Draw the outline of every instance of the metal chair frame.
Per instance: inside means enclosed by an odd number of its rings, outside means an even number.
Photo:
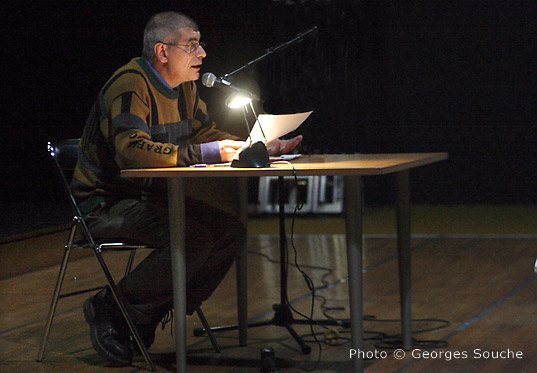
[[[101,289],[103,287],[96,287],[62,294],[61,291],[71,252],[75,248],[92,249],[107,280],[108,285],[134,339],[151,371],[157,370],[150,356],[132,319],[128,313],[123,300],[119,295],[117,286],[102,255],[104,250],[125,251],[130,251],[130,255],[126,266],[125,275],[130,273],[137,249],[149,249],[148,246],[134,243],[118,242],[94,239],[87,225],[83,215],[71,191],[69,183],[64,171],[73,170],[78,158],[78,148],[79,138],[60,141],[47,143],[47,150],[53,162],[54,167],[57,172],[74,214],[72,227],[69,234],[47,317],[47,321],[44,330],[37,359],[38,363],[42,361],[59,299],[81,294]],[[206,331],[211,332],[210,327],[200,308],[195,309]],[[220,352],[220,348],[212,331],[209,337],[216,352]],[[82,229],[83,240],[75,239],[78,229]]]

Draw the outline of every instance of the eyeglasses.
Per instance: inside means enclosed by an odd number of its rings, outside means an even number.
[[[195,53],[198,49],[200,47],[205,48],[206,44],[203,42],[194,42],[187,44],[171,43],[161,42],[162,44],[174,46],[179,47],[184,46],[182,47],[187,47],[187,49],[179,48],[188,53],[191,54]]]

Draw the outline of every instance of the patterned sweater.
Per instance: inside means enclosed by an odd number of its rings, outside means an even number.
[[[192,82],[187,82],[174,89],[167,88],[144,58],[135,58],[115,72],[100,92],[87,120],[79,145],[79,154],[71,185],[76,198],[81,202],[81,208],[87,213],[108,197],[117,198],[151,193],[155,186],[152,180],[146,179],[141,180],[120,178],[119,173],[120,169],[139,168],[185,166],[201,162],[210,163],[202,157],[202,147],[215,149],[216,143],[211,142],[226,139],[239,139],[237,137],[216,129],[208,115],[206,105],[199,97],[196,84]]]

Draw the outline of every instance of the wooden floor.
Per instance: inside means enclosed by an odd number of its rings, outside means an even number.
[[[525,231],[521,234],[510,233],[414,234],[412,240],[412,309],[414,349],[398,360],[394,356],[400,330],[396,240],[392,233],[368,233],[364,240],[364,295],[366,342],[366,355],[376,357],[366,361],[366,372],[537,372],[537,351],[535,347],[537,332],[537,281],[533,269],[537,251],[537,235]],[[139,355],[131,367],[119,368],[108,367],[92,348],[81,308],[85,295],[61,300],[43,363],[35,361],[58,266],[38,269],[0,280],[0,372],[91,372],[95,371],[130,372],[147,369]],[[196,316],[188,317],[188,372],[258,372],[260,368],[260,349],[270,347],[274,349],[278,367],[283,372],[300,372],[314,368],[316,372],[348,372],[351,368],[349,329],[344,326],[327,329],[317,326],[295,325],[297,331],[313,349],[311,355],[303,355],[286,329],[276,326],[249,328],[249,346],[240,348],[236,331],[219,332],[216,336],[223,349],[220,354],[215,353],[206,337],[194,337],[192,330],[201,325]],[[330,317],[343,320],[349,317],[345,238],[341,233],[322,234],[297,233],[294,237],[299,266],[313,279],[318,295],[314,300],[315,319]],[[271,320],[272,305],[280,302],[279,281],[279,243],[277,235],[260,233],[252,228],[249,238],[249,315],[252,321]],[[213,296],[202,308],[212,326],[233,324],[235,320],[234,270],[232,270]],[[71,289],[102,283],[102,278],[94,276],[98,269],[93,257],[81,257],[74,261],[66,276],[65,287]],[[313,300],[302,274],[290,264],[288,297],[292,307],[309,316]],[[160,371],[174,371],[174,346],[169,323],[163,330],[158,330],[157,339],[150,351]],[[123,271],[124,254],[111,253],[107,255],[117,276]],[[289,260],[294,263],[295,253],[290,246]],[[331,344],[327,344],[327,335],[336,337]]]

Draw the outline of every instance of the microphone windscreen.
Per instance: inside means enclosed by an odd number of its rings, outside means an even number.
[[[206,73],[202,75],[202,84],[208,88],[213,87],[216,80],[216,76],[213,74],[209,72]]]

